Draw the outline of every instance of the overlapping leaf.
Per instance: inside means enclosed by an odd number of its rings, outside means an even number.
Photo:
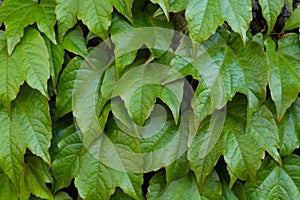
[[[240,34],[244,42],[246,41],[246,31],[248,30],[250,22],[252,18],[251,11],[251,0],[239,0],[241,1],[228,0],[224,1],[220,0],[190,0],[186,10],[186,18],[188,22],[188,26],[190,33],[191,38],[200,44],[204,41],[209,38],[209,36],[215,32],[218,26],[222,24],[226,20],[234,31]]]
[[[25,35],[20,43],[16,48],[14,52],[11,56],[8,55],[7,50],[6,41],[4,36],[4,32],[0,31],[0,53],[1,57],[0,64],[0,73],[2,74],[0,78],[0,102],[7,106],[18,94],[20,85],[25,81],[33,88],[38,89],[44,96],[48,96],[47,89],[47,81],[50,76],[50,72],[49,55],[44,41],[39,32],[34,29],[30,28],[25,31]]]
[[[9,54],[11,54],[16,46],[20,41],[23,36],[24,32],[24,28],[36,22],[38,27],[41,32],[45,33],[50,40],[54,43],[56,43],[55,35],[54,26],[56,22],[55,12],[55,1],[51,0],[41,0],[40,4],[36,1],[28,0],[7,0],[0,6],[0,23],[4,22],[6,28],[5,33],[7,40],[7,49]]]
[[[277,117],[279,121],[281,121],[286,111],[291,105],[295,100],[300,90],[300,42],[297,34],[289,34],[284,38],[280,39],[278,42],[278,47],[276,51],[275,43],[271,40],[267,40],[267,51],[269,62],[270,68],[269,81],[269,85],[271,92],[271,96],[275,104],[277,113]]]
[[[283,167],[278,166],[275,162],[268,158],[264,162],[258,173],[258,181],[257,185],[252,184],[247,182],[246,186],[247,190],[249,199],[264,199],[268,200],[275,199],[299,199],[300,193],[300,184],[299,180],[300,168],[299,164],[300,162],[300,158],[295,155],[291,155],[283,159]]]
[[[39,156],[48,163],[50,163],[50,158],[48,150],[50,146],[51,132],[51,123],[48,104],[47,100],[39,93],[27,87],[22,87],[22,91],[17,98],[12,104],[11,113],[7,112],[5,108],[1,107],[1,128],[2,136],[0,137],[1,141],[0,152],[1,168],[10,178],[16,187],[19,177],[24,160],[23,156],[26,147],[30,149],[30,151]]]

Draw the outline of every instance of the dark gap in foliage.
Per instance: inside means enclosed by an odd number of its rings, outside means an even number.
[[[144,181],[142,186],[142,190],[143,196],[146,196],[147,192],[147,190],[150,184],[149,183],[151,179],[153,176],[161,171],[164,171],[163,167],[162,169],[161,169],[157,171],[153,171],[146,173],[144,173]]]
[[[76,188],[74,182],[74,178],[73,180],[72,178],[71,183],[68,187],[62,189],[61,191],[68,193],[69,195],[72,199],[78,199],[78,192]]]
[[[283,7],[281,12],[277,19],[276,23],[274,27],[275,34],[276,33],[280,33],[283,28],[285,24],[285,23],[291,14],[291,12],[289,8],[286,3],[284,3],[284,7]]]
[[[250,32],[254,35],[258,33],[265,33],[267,30],[267,23],[263,16],[261,7],[257,0],[252,2],[252,20],[250,24]]]
[[[294,154],[295,154],[299,156],[300,156],[300,148],[298,148],[294,150],[293,153]]]

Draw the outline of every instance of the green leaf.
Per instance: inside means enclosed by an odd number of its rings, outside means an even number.
[[[83,62],[82,58],[78,57],[76,57],[71,60],[63,71],[59,80],[58,86],[57,89],[56,106],[55,115],[55,119],[57,119],[70,112],[71,112],[72,108],[72,101],[73,89],[74,83],[76,79],[78,71],[80,68]]]
[[[299,148],[300,144],[300,134],[299,136],[300,128],[300,100],[298,97],[295,102],[293,104],[287,111],[278,127],[279,128],[280,144],[280,152],[281,156],[286,156],[292,153],[295,149]]]
[[[60,191],[56,193],[54,197],[55,200],[72,200],[72,196],[71,198],[68,193]]]
[[[152,3],[156,3],[159,4],[165,15],[167,19],[168,21],[169,19],[169,9],[170,5],[169,4],[169,0],[151,0]]]
[[[132,8],[134,0],[111,0],[112,5],[117,9],[119,13],[120,13],[124,16],[125,16],[127,20],[131,23],[133,23]]]
[[[248,30],[251,19],[252,21],[251,6],[251,0],[242,0],[238,1],[232,0],[223,1],[219,0],[204,0],[206,1],[198,0],[190,0],[186,10],[186,18],[188,22],[188,27],[190,32],[190,36],[192,39],[200,44],[204,41],[209,38],[210,35],[216,31],[217,27],[226,20],[233,30],[241,35],[244,42],[246,42],[246,31]]]
[[[51,200],[52,199],[54,199],[52,194],[48,187],[47,188],[46,183],[52,183],[52,179],[49,167],[39,158],[34,156],[30,156],[26,157],[26,162],[24,165],[24,167],[20,176],[20,199],[23,200],[30,198],[30,194],[33,194],[38,197]]]
[[[128,72],[121,78],[116,87],[113,96],[119,96],[123,99],[125,106],[128,110],[129,114],[133,120],[136,124],[142,126],[147,118],[149,117],[154,105],[156,98],[159,98],[167,104],[170,108],[174,117],[176,123],[178,122],[180,105],[182,99],[183,93],[183,81],[176,81],[169,84],[164,83],[170,72],[168,67],[165,67],[158,64],[150,64],[147,66],[142,66],[135,68]],[[134,74],[135,79],[131,79]]]
[[[83,36],[83,32],[79,25],[75,27],[75,28],[67,32],[67,33],[64,37],[64,39],[62,43],[62,46],[69,51],[77,55],[81,55],[84,59],[87,55],[88,54],[87,49],[85,42],[85,40]]]
[[[44,37],[45,43],[47,47],[49,56],[50,70],[51,77],[54,88],[56,89],[57,84],[58,82],[59,74],[62,68],[62,65],[64,61],[64,50],[62,46],[61,45],[52,43],[48,38]]]
[[[120,199],[125,200],[133,200],[133,198],[132,198],[123,192],[121,189],[117,188],[113,196],[111,196],[110,200],[122,200]]]
[[[246,127],[247,120],[245,111],[246,107],[245,99],[237,97],[234,101],[228,105],[227,115],[223,130],[222,137],[224,148],[224,157],[225,161],[228,165],[228,169],[233,175],[242,180],[246,180],[250,179],[255,182],[256,172],[260,165],[261,160],[264,156],[264,152],[265,150],[281,164],[281,160],[277,150],[279,146],[279,138],[276,124],[270,111],[263,105],[250,119],[249,125]]]
[[[54,190],[56,191],[64,187],[66,187],[70,185],[71,179],[75,178],[78,169],[79,163],[79,155],[82,145],[81,138],[80,140],[79,134],[74,125],[73,125],[68,128],[65,131],[59,143],[58,144],[58,152],[53,161],[52,168],[55,179]]]
[[[268,26],[268,34],[270,34],[274,27],[277,20],[277,18],[281,12],[281,10],[284,5],[284,1],[280,0],[259,0],[262,10],[263,15],[267,22]]]
[[[198,190],[197,185],[195,178],[192,173],[189,173],[185,176],[179,179],[173,181],[166,185],[165,178],[165,172],[160,172],[153,176],[153,177],[150,181],[150,185],[148,188],[147,199],[151,200],[153,199],[158,200],[171,199],[169,198],[176,199],[193,199],[197,200],[208,199],[219,199],[220,197],[221,190],[218,176],[215,171],[211,174],[205,183],[204,191],[201,196]]]
[[[30,149],[35,154],[39,156],[48,163],[50,163],[50,158],[48,150],[50,146],[51,132],[51,122],[48,103],[46,99],[38,92],[27,87],[23,87],[19,95],[16,100],[12,102],[11,113],[5,110],[5,108],[1,107],[0,115],[2,137],[0,137],[2,144],[0,147],[0,166],[5,173],[10,177],[15,186],[17,185],[18,177],[21,170],[22,164],[24,162],[23,157],[26,147]]]
[[[286,111],[291,105],[295,100],[297,96],[300,91],[300,61],[299,56],[300,46],[300,42],[297,34],[287,34],[285,38],[280,39],[278,42],[278,47],[276,51],[275,44],[270,38],[267,42],[267,51],[269,62],[270,67],[269,78],[269,85],[271,92],[271,96],[275,104],[277,113],[277,117],[278,121],[281,121]]]
[[[299,164],[300,162],[300,158],[296,155],[291,155],[283,159],[283,167],[278,166],[275,162],[270,159],[269,157],[265,159],[258,173],[258,181],[256,185],[250,183],[246,183],[246,187],[248,194],[248,199],[264,199],[268,200],[275,199],[299,199],[300,193],[299,191],[300,187],[299,176],[300,172],[300,168]]]
[[[300,6],[298,6],[294,11],[289,18],[285,23],[285,25],[283,29],[283,31],[290,30],[300,27]]]
[[[1,178],[0,185],[0,189],[1,187],[0,194],[0,199],[12,199],[10,200],[18,199],[17,193],[15,188],[9,177],[1,170],[0,171],[0,180]]]
[[[121,187],[125,193],[138,200],[141,196],[141,185],[143,180],[142,175],[138,174],[132,174],[115,170],[115,169],[110,168],[98,161],[95,157],[88,153],[84,153],[80,158],[80,164],[79,171],[76,176],[75,181],[75,185],[78,189],[80,196],[85,199],[108,199],[114,192],[117,186]]]
[[[40,35],[35,29],[30,28],[25,31],[24,37],[21,42],[16,48],[13,54],[10,57],[7,53],[7,49],[4,34],[1,30],[0,33],[0,55],[2,59],[0,61],[0,73],[4,75],[0,79],[0,102],[4,104],[7,107],[10,101],[12,101],[16,96],[19,90],[20,85],[22,85],[25,80],[31,87],[39,90],[44,96],[48,97],[47,90],[47,81],[50,76],[50,70],[49,57],[46,46],[43,39]]]
[[[189,163],[187,159],[187,155],[185,152],[182,156],[177,159],[172,163],[165,168],[166,172],[166,179],[167,183],[170,183],[172,181],[182,177],[186,175],[190,170],[190,168]]]
[[[55,2],[52,0],[41,0],[40,4],[36,1],[28,0],[6,0],[0,7],[0,20],[1,24],[4,20],[5,28],[6,26],[5,34],[7,38],[8,54],[11,55],[15,47],[20,41],[23,36],[24,32],[24,28],[36,22],[38,27],[41,32],[45,33],[50,40],[54,43],[56,43],[54,28],[56,21],[55,12]]]
[[[223,26],[208,41],[204,42],[197,52],[193,53],[197,55],[196,59],[192,52],[185,50],[191,47],[190,41],[185,41],[177,50],[176,55],[180,55],[175,58],[171,63],[172,67],[185,75],[191,75],[199,81],[192,104],[199,120],[203,120],[208,115],[212,113],[216,108],[219,109],[223,107],[227,101],[232,99],[234,95],[238,92],[245,94],[248,98],[248,116],[251,116],[265,100],[268,71],[266,56],[261,46],[255,42],[249,40],[244,47],[242,40],[235,34],[230,34],[227,29]]]

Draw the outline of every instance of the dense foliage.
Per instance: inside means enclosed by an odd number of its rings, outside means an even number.
[[[300,100],[298,96],[300,89],[300,1],[293,0],[107,0],[2,0],[0,6],[0,199],[196,199],[294,199],[300,199]],[[92,71],[90,60],[106,67]],[[94,134],[103,129],[103,135]]]

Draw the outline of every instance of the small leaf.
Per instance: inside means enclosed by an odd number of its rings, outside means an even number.
[[[262,8],[262,11],[263,15],[267,22],[268,26],[268,34],[270,34],[274,27],[277,20],[277,18],[281,12],[281,8],[282,9],[284,5],[284,1],[280,0],[259,0],[260,4]]]
[[[165,15],[167,19],[168,21],[169,19],[169,9],[170,5],[169,4],[169,0],[151,0],[151,2],[159,4]]]
[[[83,35],[82,28],[81,30],[80,26],[77,26],[77,27],[67,32],[67,33],[64,37],[64,39],[62,43],[62,46],[69,51],[77,55],[81,55],[84,59],[87,55],[88,54],[87,49]]]
[[[297,28],[300,26],[300,6],[298,6],[294,11],[287,21],[285,23],[285,27],[284,25],[283,31],[290,30]]]
[[[271,92],[271,97],[275,103],[277,114],[277,120],[281,121],[286,111],[291,105],[295,100],[297,96],[300,91],[300,61],[299,57],[300,47],[300,42],[297,34],[287,34],[285,38],[280,39],[278,42],[278,48],[276,52],[275,44],[270,38],[267,42],[267,53],[269,61],[270,68],[269,77],[269,85]]]

